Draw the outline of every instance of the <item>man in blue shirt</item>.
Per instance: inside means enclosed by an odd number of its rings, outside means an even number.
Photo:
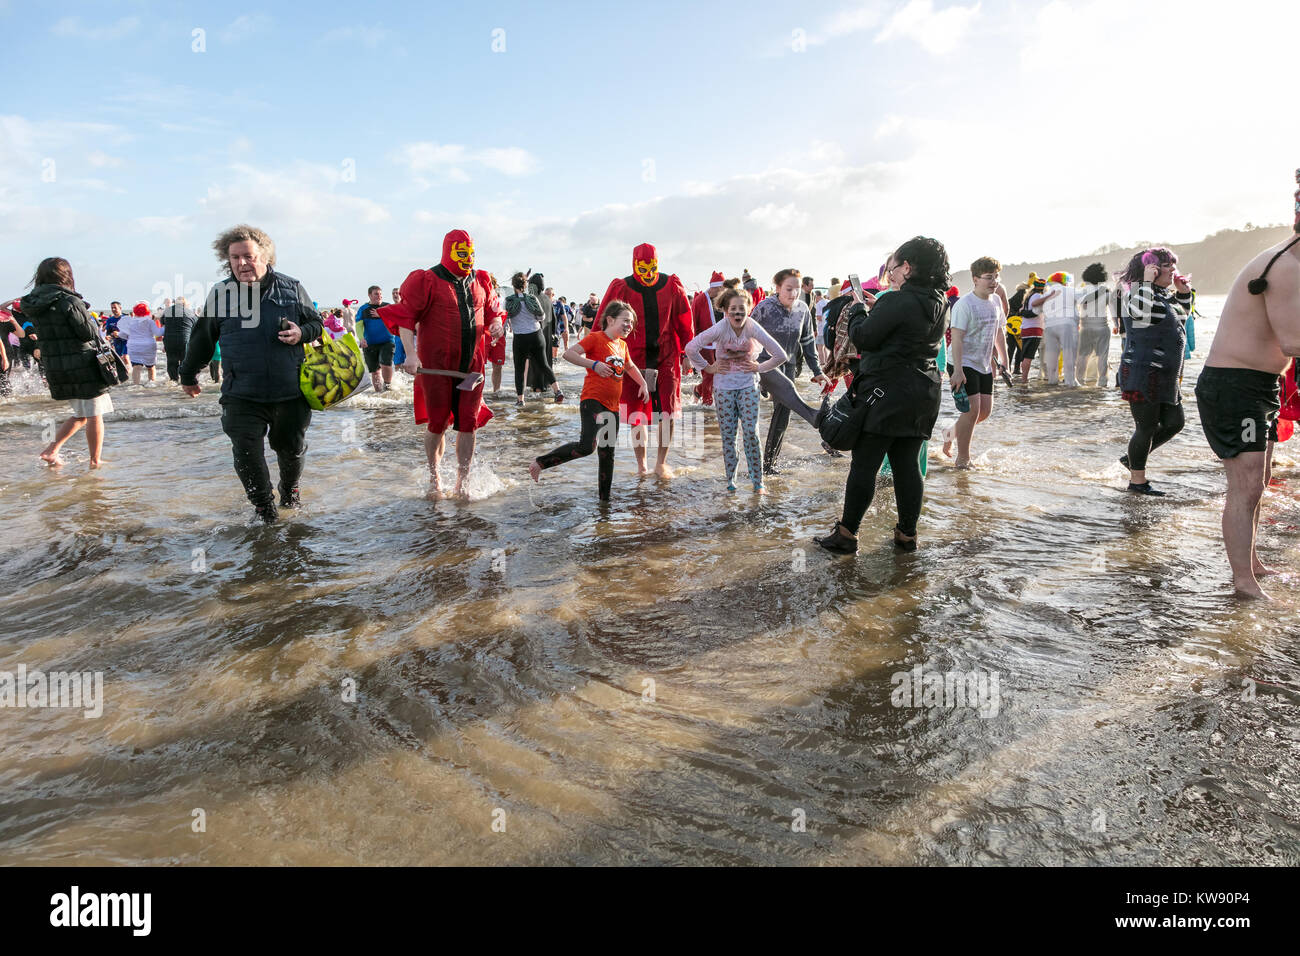
[[[390,389],[393,376],[394,336],[379,317],[377,310],[389,304],[381,301],[383,292],[379,286],[373,285],[368,288],[368,302],[361,307],[356,316],[358,330],[367,368],[371,374],[374,389],[377,393]]]

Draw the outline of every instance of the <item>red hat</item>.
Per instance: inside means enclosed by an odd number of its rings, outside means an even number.
[[[709,284],[709,288],[721,287],[724,283],[724,277],[722,272],[718,271],[714,271],[711,276]]]
[[[20,299],[15,299],[10,303],[9,307],[11,311],[17,312],[21,312],[20,303]]]
[[[151,315],[152,313],[147,303],[143,302],[139,302],[133,307],[132,314],[137,317],[146,317]]]
[[[447,233],[444,237],[441,262],[442,266],[456,276],[463,277],[470,275],[473,271],[474,259],[474,242],[466,230],[456,229]]]

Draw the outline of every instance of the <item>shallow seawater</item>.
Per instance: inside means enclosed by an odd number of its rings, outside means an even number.
[[[619,449],[612,504],[598,506],[594,457],[556,468],[534,486],[524,469],[534,455],[577,437],[580,370],[561,370],[569,402],[514,408],[508,384],[480,441],[470,503],[426,500],[420,432],[411,420],[409,383],[314,417],[301,511],[257,527],[234,475],[213,389],[187,401],[171,386],[115,389],[101,472],[87,472],[84,439],[74,436],[57,473],[38,462],[43,430],[67,412],[33,385],[0,405],[0,492],[6,504],[0,552],[0,670],[103,672],[103,716],[67,709],[0,708],[0,863],[419,864],[423,863],[1116,864],[1300,864],[1300,664],[1297,572],[1271,580],[1272,605],[1234,601],[1218,530],[1224,479],[1200,432],[1191,393],[1221,300],[1211,300],[1183,386],[1189,424],[1148,466],[1167,499],[1128,497],[1119,463],[1132,423],[1113,389],[997,391],[994,416],[977,430],[973,471],[955,472],[933,442],[918,553],[892,552],[893,498],[887,479],[864,523],[857,559],[827,557],[810,543],[837,518],[848,460],[827,458],[812,431],[796,419],[786,440],[785,469],[765,498],[725,492],[714,412],[690,404],[674,481],[637,480],[630,448]],[[1265,562],[1294,569],[1300,530],[1300,457],[1282,444],[1260,531]],[[954,682],[920,706],[895,706],[912,676],[975,675],[980,698],[953,701]]]

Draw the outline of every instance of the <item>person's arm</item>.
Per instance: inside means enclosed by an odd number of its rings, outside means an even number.
[[[999,367],[1005,369],[1008,365],[1008,357],[1006,349],[1005,336],[1005,327],[1007,316],[1000,313],[994,333],[994,349]]]
[[[587,370],[593,370],[596,363],[587,359],[581,342],[577,342],[571,347],[567,348],[561,357],[566,361]]]
[[[752,334],[770,355],[769,359],[758,364],[756,372],[760,374],[779,368],[789,361],[789,355],[781,345],[761,326],[756,323],[752,323]]]
[[[1002,306],[1004,313],[1009,315],[1011,310],[1009,300],[1004,285],[999,281],[996,286],[995,292]]]
[[[197,379],[199,371],[207,368],[213,358],[219,336],[219,326],[214,315],[216,308],[215,300],[218,293],[214,290],[210,297],[202,315],[196,321],[191,333],[184,358],[179,366],[179,376],[182,385],[188,395],[195,396],[201,392]]]
[[[1270,270],[1264,296],[1266,318],[1275,335],[1284,354],[1290,356],[1300,355],[1300,262],[1288,254],[1280,257]]]
[[[641,371],[631,359],[630,354],[624,363],[624,374],[632,379],[639,387],[639,398],[643,401],[649,401],[650,397],[648,386]]]
[[[312,304],[312,300],[307,291],[301,282],[296,282],[296,288],[298,296],[298,321],[299,337],[291,341],[281,337],[281,341],[291,345],[301,343],[314,342],[324,334],[324,325]],[[281,336],[292,338],[291,332],[280,332]]]
[[[709,370],[710,365],[703,357],[701,353],[703,348],[713,345],[723,330],[721,324],[709,327],[693,337],[685,346],[684,351],[694,368],[701,371]]]
[[[950,377],[950,389],[954,392],[960,389],[965,383],[964,369],[962,364],[963,350],[964,330],[954,325],[951,329],[951,341],[949,347],[948,361],[954,369]]]
[[[876,351],[896,331],[906,317],[907,307],[900,293],[896,292],[879,298],[869,312],[859,303],[853,302],[845,309],[850,312],[849,325],[850,341],[861,351]]]
[[[802,351],[804,359],[813,375],[811,381],[816,383],[825,381],[816,352],[813,320],[811,310],[806,310],[806,319],[801,322],[798,348]]]

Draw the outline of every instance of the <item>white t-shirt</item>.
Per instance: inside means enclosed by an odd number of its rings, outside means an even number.
[[[1000,334],[1005,322],[1005,315],[1000,301],[995,295],[983,300],[972,291],[961,298],[953,305],[950,324],[952,330],[962,330],[962,365],[985,374],[991,374],[995,337]]]
[[[1057,329],[1079,324],[1075,289],[1071,287],[1053,283],[1049,285],[1048,292],[1057,291],[1056,295],[1042,303],[1044,323],[1046,329]]]

